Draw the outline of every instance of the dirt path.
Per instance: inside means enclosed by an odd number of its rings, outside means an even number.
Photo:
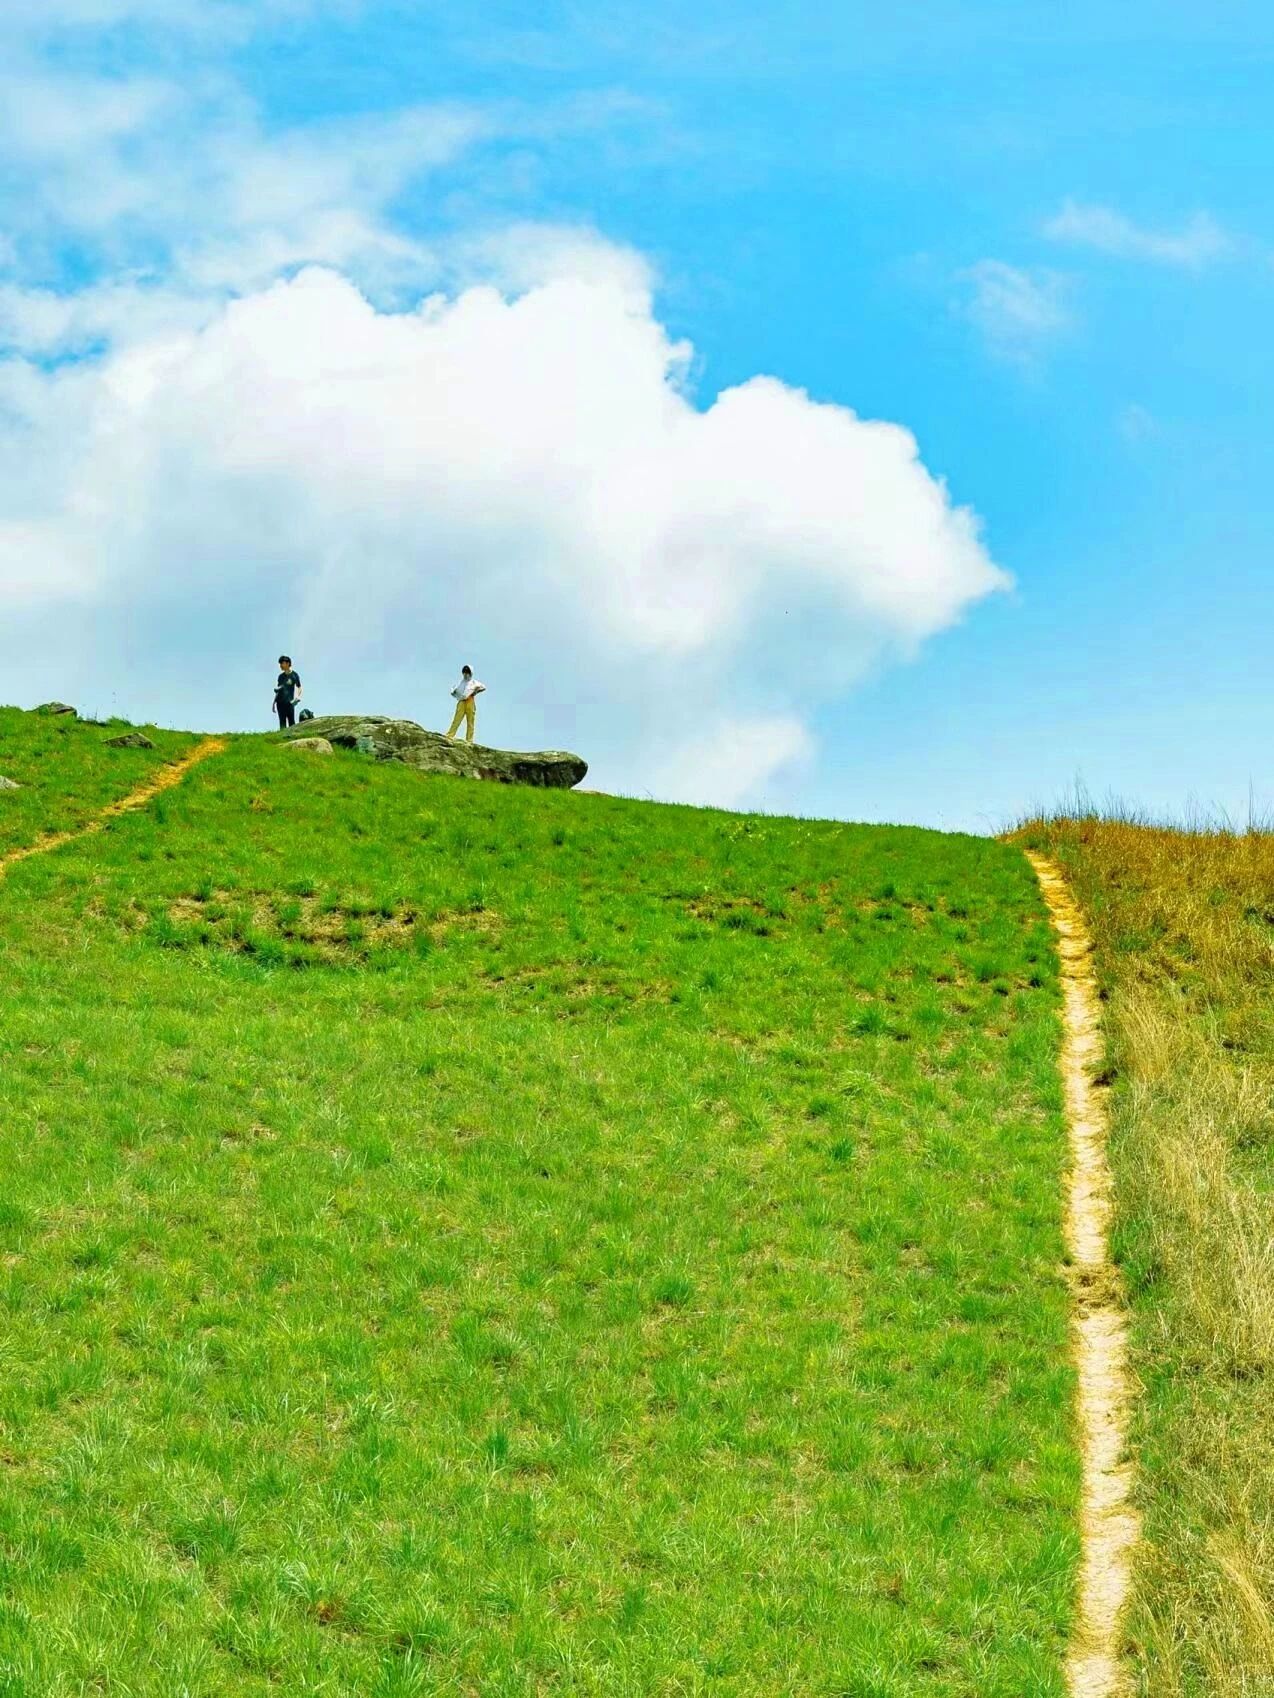
[[[109,805],[82,826],[73,830],[48,836],[34,844],[19,848],[0,856],[0,878],[14,864],[55,850],[70,842],[101,832],[114,818],[145,806],[158,795],[180,784],[192,768],[204,760],[223,751],[226,745],[222,738],[208,737],[174,763],[162,766],[139,788],[127,796]]]
[[[1066,1232],[1075,1302],[1074,1326],[1082,1474],[1081,1522],[1082,1552],[1077,1616],[1067,1664],[1067,1684],[1071,1698],[1115,1698],[1127,1689],[1126,1672],[1119,1655],[1120,1620],[1130,1583],[1132,1553],[1140,1528],[1131,1500],[1131,1466],[1125,1457],[1129,1394],[1126,1329],[1118,1280],[1109,1256],[1111,1178],[1106,1152],[1108,1122],[1104,1088],[1092,1078],[1103,1056],[1098,995],[1085,923],[1059,869],[1044,857],[1028,852],[1057,933],[1064,1000],[1063,1073],[1071,1152]]]

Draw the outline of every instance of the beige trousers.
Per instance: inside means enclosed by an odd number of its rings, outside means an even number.
[[[446,736],[453,740],[462,722],[465,721],[465,740],[471,743],[474,739],[476,708],[476,697],[471,697],[458,702],[453,720]]]

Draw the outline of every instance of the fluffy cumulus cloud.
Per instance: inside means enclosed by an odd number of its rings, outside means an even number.
[[[11,608],[38,608],[72,630],[116,631],[126,622],[156,684],[168,680],[170,653],[209,705],[226,718],[277,640],[308,656],[314,704],[440,711],[446,674],[466,654],[493,676],[485,712],[504,740],[578,742],[601,759],[600,780],[683,798],[746,801],[784,766],[809,754],[806,716],[884,650],[908,650],[1004,581],[980,543],[976,522],[923,467],[910,433],[759,377],[698,408],[683,388],[690,350],[669,340],[627,255],[608,273],[596,251],[587,266],[509,295],[486,283],[400,313],[377,310],[346,277],[318,268],[227,304],[201,326],[140,340],[105,357],[44,370],[22,362],[6,369],[0,577]],[[101,690],[119,658],[97,652],[87,663]]]
[[[911,433],[760,375],[706,400],[695,393],[693,352],[660,324],[651,274],[640,256],[584,230],[531,224],[430,232],[394,216],[403,187],[448,165],[509,117],[430,108],[290,131],[271,130],[233,90],[194,96],[158,78],[81,84],[54,72],[23,76],[24,108],[7,107],[7,151],[31,192],[6,198],[9,245],[0,252],[0,584],[8,614],[0,642],[0,696],[68,695],[85,707],[203,725],[265,724],[273,657],[285,646],[299,661],[312,707],[443,717],[452,673],[468,659],[488,681],[481,727],[493,742],[580,747],[600,785],[696,802],[799,802],[799,775],[817,761],[816,714],[880,661],[905,654],[1008,581],[986,552],[977,521],[924,466]],[[142,16],[140,1],[64,0],[62,23]]]

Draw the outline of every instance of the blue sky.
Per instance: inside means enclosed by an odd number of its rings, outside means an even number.
[[[459,646],[490,676],[485,728],[494,741],[573,743],[594,760],[597,780],[643,793],[985,829],[1082,781],[1158,808],[1274,806],[1268,649],[1274,602],[1269,323],[1274,267],[1268,204],[1274,13],[1251,6],[935,4],[891,10],[855,5],[486,5],[479,24],[433,4],[51,0],[39,23],[0,23],[9,115],[0,131],[1,581],[13,610],[0,646],[0,696],[58,695],[176,723],[258,724],[262,666],[285,641],[304,663],[313,704],[440,715]],[[451,306],[484,286],[506,304],[541,289],[545,306],[413,349],[379,399],[327,364],[319,402],[296,400],[308,350],[331,362],[348,339],[383,376],[423,296]],[[655,334],[694,349],[668,382],[700,412],[742,385],[747,414],[668,443],[647,367]],[[398,457],[394,447],[445,394],[447,408],[483,417],[449,469],[445,428]],[[825,410],[797,408],[792,392],[913,433],[919,466]],[[538,460],[536,384],[557,388],[577,402]],[[370,458],[383,419],[389,455],[332,501],[333,479]],[[826,525],[794,551],[782,529],[826,503]],[[269,294],[315,265],[332,280],[301,297]],[[476,351],[492,346],[521,373],[509,394]],[[541,508],[507,485],[543,475],[554,494]],[[981,520],[977,559],[953,515],[967,507]],[[575,312],[592,374],[571,372]],[[703,471],[687,489],[669,468],[682,459]],[[457,387],[429,389],[444,358]]]

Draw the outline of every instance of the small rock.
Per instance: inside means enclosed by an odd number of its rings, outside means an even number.
[[[0,775],[0,791],[8,791],[17,790],[22,787],[16,782],[4,776]]]
[[[156,746],[151,739],[139,732],[133,731],[105,740],[105,746],[116,748],[152,749]]]
[[[77,710],[68,704],[57,702],[50,702],[39,706],[34,710],[39,714],[49,716],[68,716],[73,718],[78,717]]]
[[[285,747],[294,750],[301,750],[323,755],[330,755],[334,752],[332,743],[326,738],[319,736],[295,738],[286,743]]]

